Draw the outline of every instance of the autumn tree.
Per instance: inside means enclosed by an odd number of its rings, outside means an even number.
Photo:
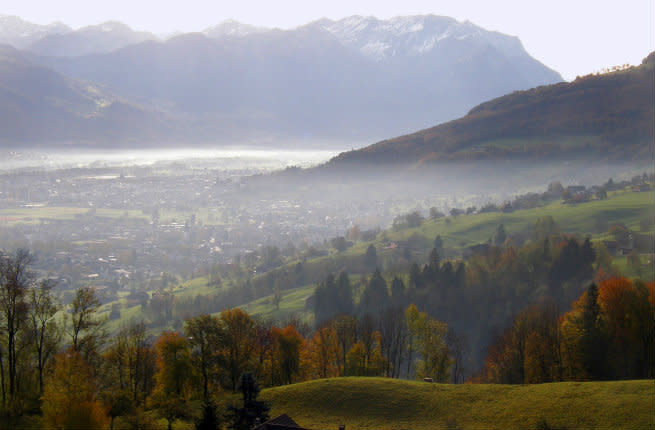
[[[357,337],[356,331],[357,327],[357,322],[354,317],[347,315],[341,315],[333,318],[331,325],[334,329],[337,337],[337,343],[339,348],[339,352],[337,360],[340,370],[340,375],[343,376],[348,373],[347,353],[355,342]]]
[[[306,374],[310,379],[321,378],[335,377],[339,375],[339,347],[336,329],[330,325],[327,325],[319,328],[308,342],[302,352],[302,366]]]
[[[221,352],[221,358],[228,374],[231,387],[233,392],[235,392],[239,381],[240,375],[253,368],[254,364],[256,349],[256,337],[255,324],[252,318],[245,312],[239,308],[235,308],[221,312],[220,319],[222,326],[224,343],[224,347]]]
[[[157,355],[157,364],[158,370],[155,376],[156,384],[151,400],[154,406],[158,409],[161,416],[168,421],[168,430],[172,430],[172,421],[188,416],[188,402],[191,389],[190,384],[190,378],[192,374],[191,355],[188,340],[176,332],[164,331],[154,344]]]
[[[209,385],[215,385],[218,381],[218,350],[223,344],[223,334],[219,318],[208,315],[202,315],[187,320],[185,324],[185,332],[189,340],[192,352],[193,367],[199,371],[202,384],[202,397],[205,402],[210,401]]]
[[[431,377],[436,381],[447,382],[449,378],[449,370],[451,362],[445,340],[448,328],[446,324],[431,318],[424,312],[419,312],[415,305],[411,304],[405,311],[408,329],[419,357],[416,361],[416,374],[418,378]]]
[[[252,374],[255,379],[260,381],[271,380],[273,371],[271,357],[273,349],[274,341],[272,334],[273,324],[272,320],[259,317],[255,319],[255,350],[254,354],[255,358],[254,363],[255,363]]]
[[[608,346],[608,363],[607,376],[614,378],[644,378],[652,372],[653,328],[654,323],[652,306],[649,302],[649,293],[647,285],[642,282],[634,283],[628,279],[619,277],[605,280],[599,284],[598,293],[598,303]]]
[[[108,420],[104,409],[97,399],[97,393],[92,370],[77,351],[70,349],[66,352],[56,355],[53,372],[46,378],[44,389],[42,411],[45,428],[68,429],[102,429],[107,427]]]
[[[104,397],[111,399],[118,399],[123,395],[127,396],[135,406],[141,406],[154,388],[154,376],[156,369],[156,363],[155,352],[146,333],[145,323],[134,323],[120,329],[118,333],[112,338],[109,346],[104,354],[105,371],[103,372],[104,388],[109,394]]]
[[[529,306],[514,317],[511,325],[495,341],[489,348],[488,354],[485,360],[485,369],[487,381],[495,383],[509,383],[513,384],[546,382],[561,380],[561,357],[559,323],[559,315],[555,303],[551,301],[545,301]]]
[[[290,325],[282,329],[278,328],[273,328],[272,333],[274,344],[272,358],[278,377],[278,381],[283,384],[291,384],[298,373],[300,369],[300,351],[303,345],[304,341],[302,337],[296,330],[294,326]]]
[[[384,358],[382,355],[381,336],[377,328],[377,320],[369,314],[362,317],[358,322],[357,329],[357,340],[350,349],[346,357],[348,369],[348,375],[355,376],[378,376],[382,374],[385,368]]]

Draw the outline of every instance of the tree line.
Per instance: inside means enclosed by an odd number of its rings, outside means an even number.
[[[482,372],[476,377],[477,381],[500,383],[536,383],[569,380],[652,379],[655,375],[655,355],[653,349],[655,330],[655,282],[632,281],[623,277],[607,277],[596,284],[592,283],[574,303],[569,311],[561,315],[553,301],[545,301],[529,306],[518,314],[512,322],[490,347]]]
[[[100,304],[92,287],[79,287],[71,305],[65,307],[56,302],[49,281],[39,281],[29,268],[33,258],[26,250],[0,257],[0,308],[2,334],[0,352],[0,384],[2,392],[2,421],[12,427],[23,425],[51,428],[153,428],[155,418],[165,419],[170,429],[177,419],[197,419],[199,426],[207,416],[213,416],[216,423],[229,416],[238,421],[234,405],[225,416],[216,400],[243,387],[243,375],[249,374],[257,384],[264,386],[282,385],[310,379],[343,376],[431,377],[439,381],[449,381],[451,362],[447,326],[412,306],[387,309],[378,318],[341,315],[324,322],[314,332],[293,318],[285,325],[279,326],[268,320],[255,318],[238,308],[227,309],[216,315],[205,314],[186,319],[181,331],[165,331],[155,339],[149,334],[143,322],[127,325],[110,337],[106,331],[107,318],[98,315]]]

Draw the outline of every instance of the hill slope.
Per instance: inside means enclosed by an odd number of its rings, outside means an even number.
[[[317,429],[334,429],[344,423],[347,429],[396,429],[400,428],[423,429],[456,428],[534,428],[545,423],[553,428],[641,428],[655,428],[652,405],[655,388],[653,381],[577,382],[516,386],[476,384],[448,385],[380,378],[335,378],[307,382],[265,390],[261,394],[272,406],[271,417],[286,413],[302,426]]]
[[[157,135],[163,135],[169,127],[161,116],[112,95],[99,86],[70,79],[47,68],[32,63],[19,51],[7,45],[0,45],[0,144],[22,142],[91,142],[95,143],[110,142],[117,140],[150,139]]]
[[[380,142],[360,150],[339,154],[329,165],[347,164],[351,162],[368,163],[411,163],[457,159],[532,158],[541,159],[580,155],[585,158],[628,159],[652,158],[653,138],[655,53],[648,56],[639,67],[598,76],[588,76],[569,83],[562,83],[513,93],[479,105],[462,118],[411,134]]]

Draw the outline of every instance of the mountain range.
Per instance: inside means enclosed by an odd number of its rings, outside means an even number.
[[[379,20],[372,17],[355,16],[336,21],[322,19],[291,30],[269,29],[228,21],[198,33],[181,34],[165,40],[149,33],[137,32],[120,23],[110,22],[73,31],[62,24],[35,26],[14,17],[0,16],[0,43],[8,43],[21,50],[9,55],[10,48],[3,48],[3,73],[18,76],[13,67],[30,67],[59,77],[54,80],[68,87],[91,87],[115,102],[112,107],[129,106],[137,112],[126,129],[110,134],[88,121],[88,111],[75,111],[77,125],[65,131],[41,121],[39,134],[11,122],[0,133],[4,141],[41,143],[44,135],[51,141],[114,142],[118,144],[178,142],[187,144],[228,143],[263,140],[318,142],[327,141],[372,141],[409,132],[461,116],[478,103],[513,91],[562,81],[560,76],[528,55],[517,38],[482,29],[469,22],[459,22],[451,18],[428,15]],[[0,73],[0,88],[13,95],[0,97],[1,108],[18,116],[31,109],[19,101],[29,99],[42,110],[54,109],[66,118],[79,93],[68,100],[63,92],[56,103],[46,96],[35,99],[23,89],[44,87],[34,80],[36,75],[25,75],[19,85],[7,86],[7,78]],[[139,131],[139,120],[145,121],[147,132]],[[7,58],[18,55],[21,62],[11,62]],[[168,127],[151,127],[162,122]]]

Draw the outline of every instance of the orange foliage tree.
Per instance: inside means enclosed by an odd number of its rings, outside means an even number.
[[[271,332],[274,340],[273,346],[272,357],[275,380],[279,383],[286,384],[291,384],[299,373],[300,367],[300,353],[304,340],[294,327],[290,325],[284,328],[273,328]]]
[[[653,333],[655,329],[655,309],[651,303],[650,296],[652,296],[653,282],[646,284],[641,281],[632,282],[628,279],[621,277],[606,279],[600,283],[598,291],[598,302],[601,310],[604,327],[610,347],[608,353],[610,375],[617,378],[636,377],[653,377]]]
[[[336,330],[331,326],[325,326],[318,329],[313,336],[307,343],[301,354],[302,366],[305,376],[310,379],[334,377],[339,376],[339,352],[340,350]]]

